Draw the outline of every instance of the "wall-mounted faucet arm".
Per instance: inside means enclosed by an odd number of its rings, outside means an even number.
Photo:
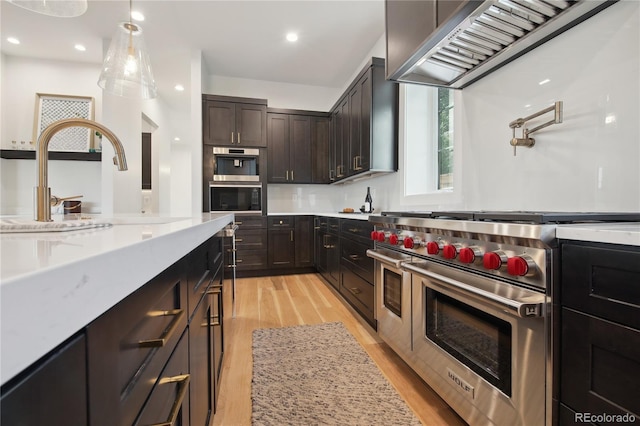
[[[535,143],[535,139],[528,137],[533,133],[554,124],[558,124],[563,122],[563,101],[557,101],[551,106],[524,118],[519,118],[509,123],[509,127],[513,130],[513,136],[509,144],[514,147],[514,157],[516,154],[516,147],[519,146],[532,147]],[[542,115],[554,111],[554,118],[551,120],[537,126],[532,129],[523,128],[523,138],[516,138],[516,128],[519,128],[523,126],[529,121]]]
[[[54,135],[65,128],[74,127],[85,127],[97,131],[106,136],[113,146],[115,153],[113,161],[120,171],[127,170],[126,158],[123,146],[117,136],[110,130],[104,126],[94,121],[80,118],[70,118],[57,121],[51,124],[42,131],[36,143],[36,153],[37,183],[34,196],[35,211],[34,218],[37,221],[42,221],[46,222],[51,221],[50,201],[51,199],[50,190],[48,186],[48,149],[50,141]]]

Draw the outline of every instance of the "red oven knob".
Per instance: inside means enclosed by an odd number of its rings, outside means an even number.
[[[529,271],[529,262],[522,256],[515,256],[508,259],[507,264],[507,271],[510,275],[519,276],[525,276]]]
[[[370,240],[377,241],[377,236],[378,232],[376,231],[371,231],[370,237],[372,239]]]
[[[455,259],[458,253],[457,248],[453,245],[445,245],[443,248],[443,257],[447,259]]]
[[[440,244],[434,241],[430,241],[432,242],[428,242],[426,246],[428,254],[435,255],[439,253],[440,249]]]
[[[398,243],[398,236],[395,234],[391,234],[389,238],[389,243],[392,245],[397,245]]]
[[[476,256],[480,256],[480,251],[476,249],[470,247],[466,247],[461,249],[460,248],[459,257],[460,261],[463,263],[471,264],[472,263],[476,260]]]
[[[497,270],[501,268],[503,262],[506,257],[500,253],[496,252],[486,253],[483,257],[483,264],[484,268],[491,270]]]
[[[380,231],[377,235],[377,241],[380,242],[385,242],[386,236],[384,232]]]
[[[405,239],[404,237],[403,244],[404,248],[409,249],[413,249],[415,244],[413,238],[407,237]]]

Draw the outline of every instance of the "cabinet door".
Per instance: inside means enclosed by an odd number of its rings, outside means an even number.
[[[284,183],[288,182],[290,165],[289,144],[289,116],[285,114],[268,114],[268,183]]]
[[[250,104],[244,104],[240,103],[236,105],[236,145],[247,147],[267,147],[267,109],[266,105]]]
[[[356,172],[359,173],[364,171],[368,171],[371,167],[372,125],[372,114],[374,109],[373,102],[373,74],[371,68],[360,80],[358,84],[360,88],[361,96],[360,127],[360,141],[358,157],[356,160]],[[387,111],[381,112],[381,115],[386,115]],[[396,133],[395,138],[398,138]]]
[[[333,182],[337,180],[337,174],[338,158],[337,147],[339,135],[338,129],[341,128],[339,124],[341,117],[341,113],[338,108],[332,112],[332,116],[330,124],[330,128],[329,155],[329,182]]]
[[[224,329],[223,325],[224,319],[223,301],[224,299],[222,294],[224,281],[222,268],[221,267],[214,277],[214,281],[210,292],[211,302],[211,311],[210,324],[212,328],[213,338],[213,358],[214,388],[214,410],[217,410],[217,402],[220,395],[220,381],[222,373],[222,364],[224,352]]]
[[[437,25],[437,9],[435,0],[416,1],[406,0],[385,0],[386,46],[386,75],[388,79],[397,72],[435,29]]]
[[[269,268],[293,267],[295,264],[295,259],[294,228],[288,229],[270,229],[268,233],[268,258]]]
[[[40,361],[38,366],[26,376],[13,385],[3,386],[0,402],[0,424],[7,425],[39,426],[41,425],[54,426],[83,425],[88,423],[87,406],[86,369],[86,340],[83,333],[47,356],[44,361]]]
[[[357,173],[357,169],[356,162],[360,156],[361,136],[361,124],[362,102],[362,91],[359,83],[349,92],[349,115],[349,135],[348,144],[349,148],[348,153],[348,169],[347,176],[351,176]]]
[[[311,132],[312,174],[311,183],[318,184],[326,184],[330,182],[329,169],[330,171],[330,121],[328,117],[312,117],[311,122]]]
[[[311,183],[311,163],[312,159],[311,150],[311,116],[289,115],[290,159],[290,182],[301,183]]]
[[[225,146],[234,144],[236,141],[236,112],[235,103],[218,101],[205,101],[203,105],[203,143],[208,145]]]
[[[308,267],[313,266],[314,262],[313,244],[314,218],[313,216],[295,216],[295,231],[294,235],[295,251],[295,267]]]
[[[347,96],[341,106],[342,113],[341,130],[341,144],[336,148],[340,150],[339,159],[340,157],[340,173],[339,177],[342,178],[347,177],[349,172],[350,154],[350,129],[349,106],[349,96]]]
[[[615,415],[634,414],[636,418],[640,416],[640,385],[638,381],[640,374],[640,330],[577,312],[567,308],[562,308],[561,381],[561,402],[577,412],[604,413]]]
[[[211,298],[206,294],[202,298],[188,327],[189,339],[189,360],[190,370],[198,373],[191,376],[190,416],[192,425],[205,426],[209,425],[214,412],[214,374],[213,363],[212,330],[211,319],[213,315],[212,311]]]
[[[340,253],[339,236],[332,234],[327,234],[327,269],[329,280],[332,285],[338,289],[340,284]]]

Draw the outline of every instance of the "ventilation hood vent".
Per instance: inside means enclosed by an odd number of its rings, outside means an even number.
[[[469,14],[468,10],[479,2],[469,2],[463,7],[448,21],[439,26],[433,37],[427,39],[410,60],[390,78],[399,81],[454,88],[464,88],[484,76],[592,16],[615,2],[596,0],[492,0],[482,2]],[[443,34],[446,29],[456,26],[450,32]]]

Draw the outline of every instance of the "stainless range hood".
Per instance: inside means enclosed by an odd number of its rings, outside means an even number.
[[[440,24],[433,33],[401,67],[389,76],[390,80],[454,88],[464,88],[486,75],[590,17],[616,2],[618,0],[487,0],[464,2],[448,21]]]

